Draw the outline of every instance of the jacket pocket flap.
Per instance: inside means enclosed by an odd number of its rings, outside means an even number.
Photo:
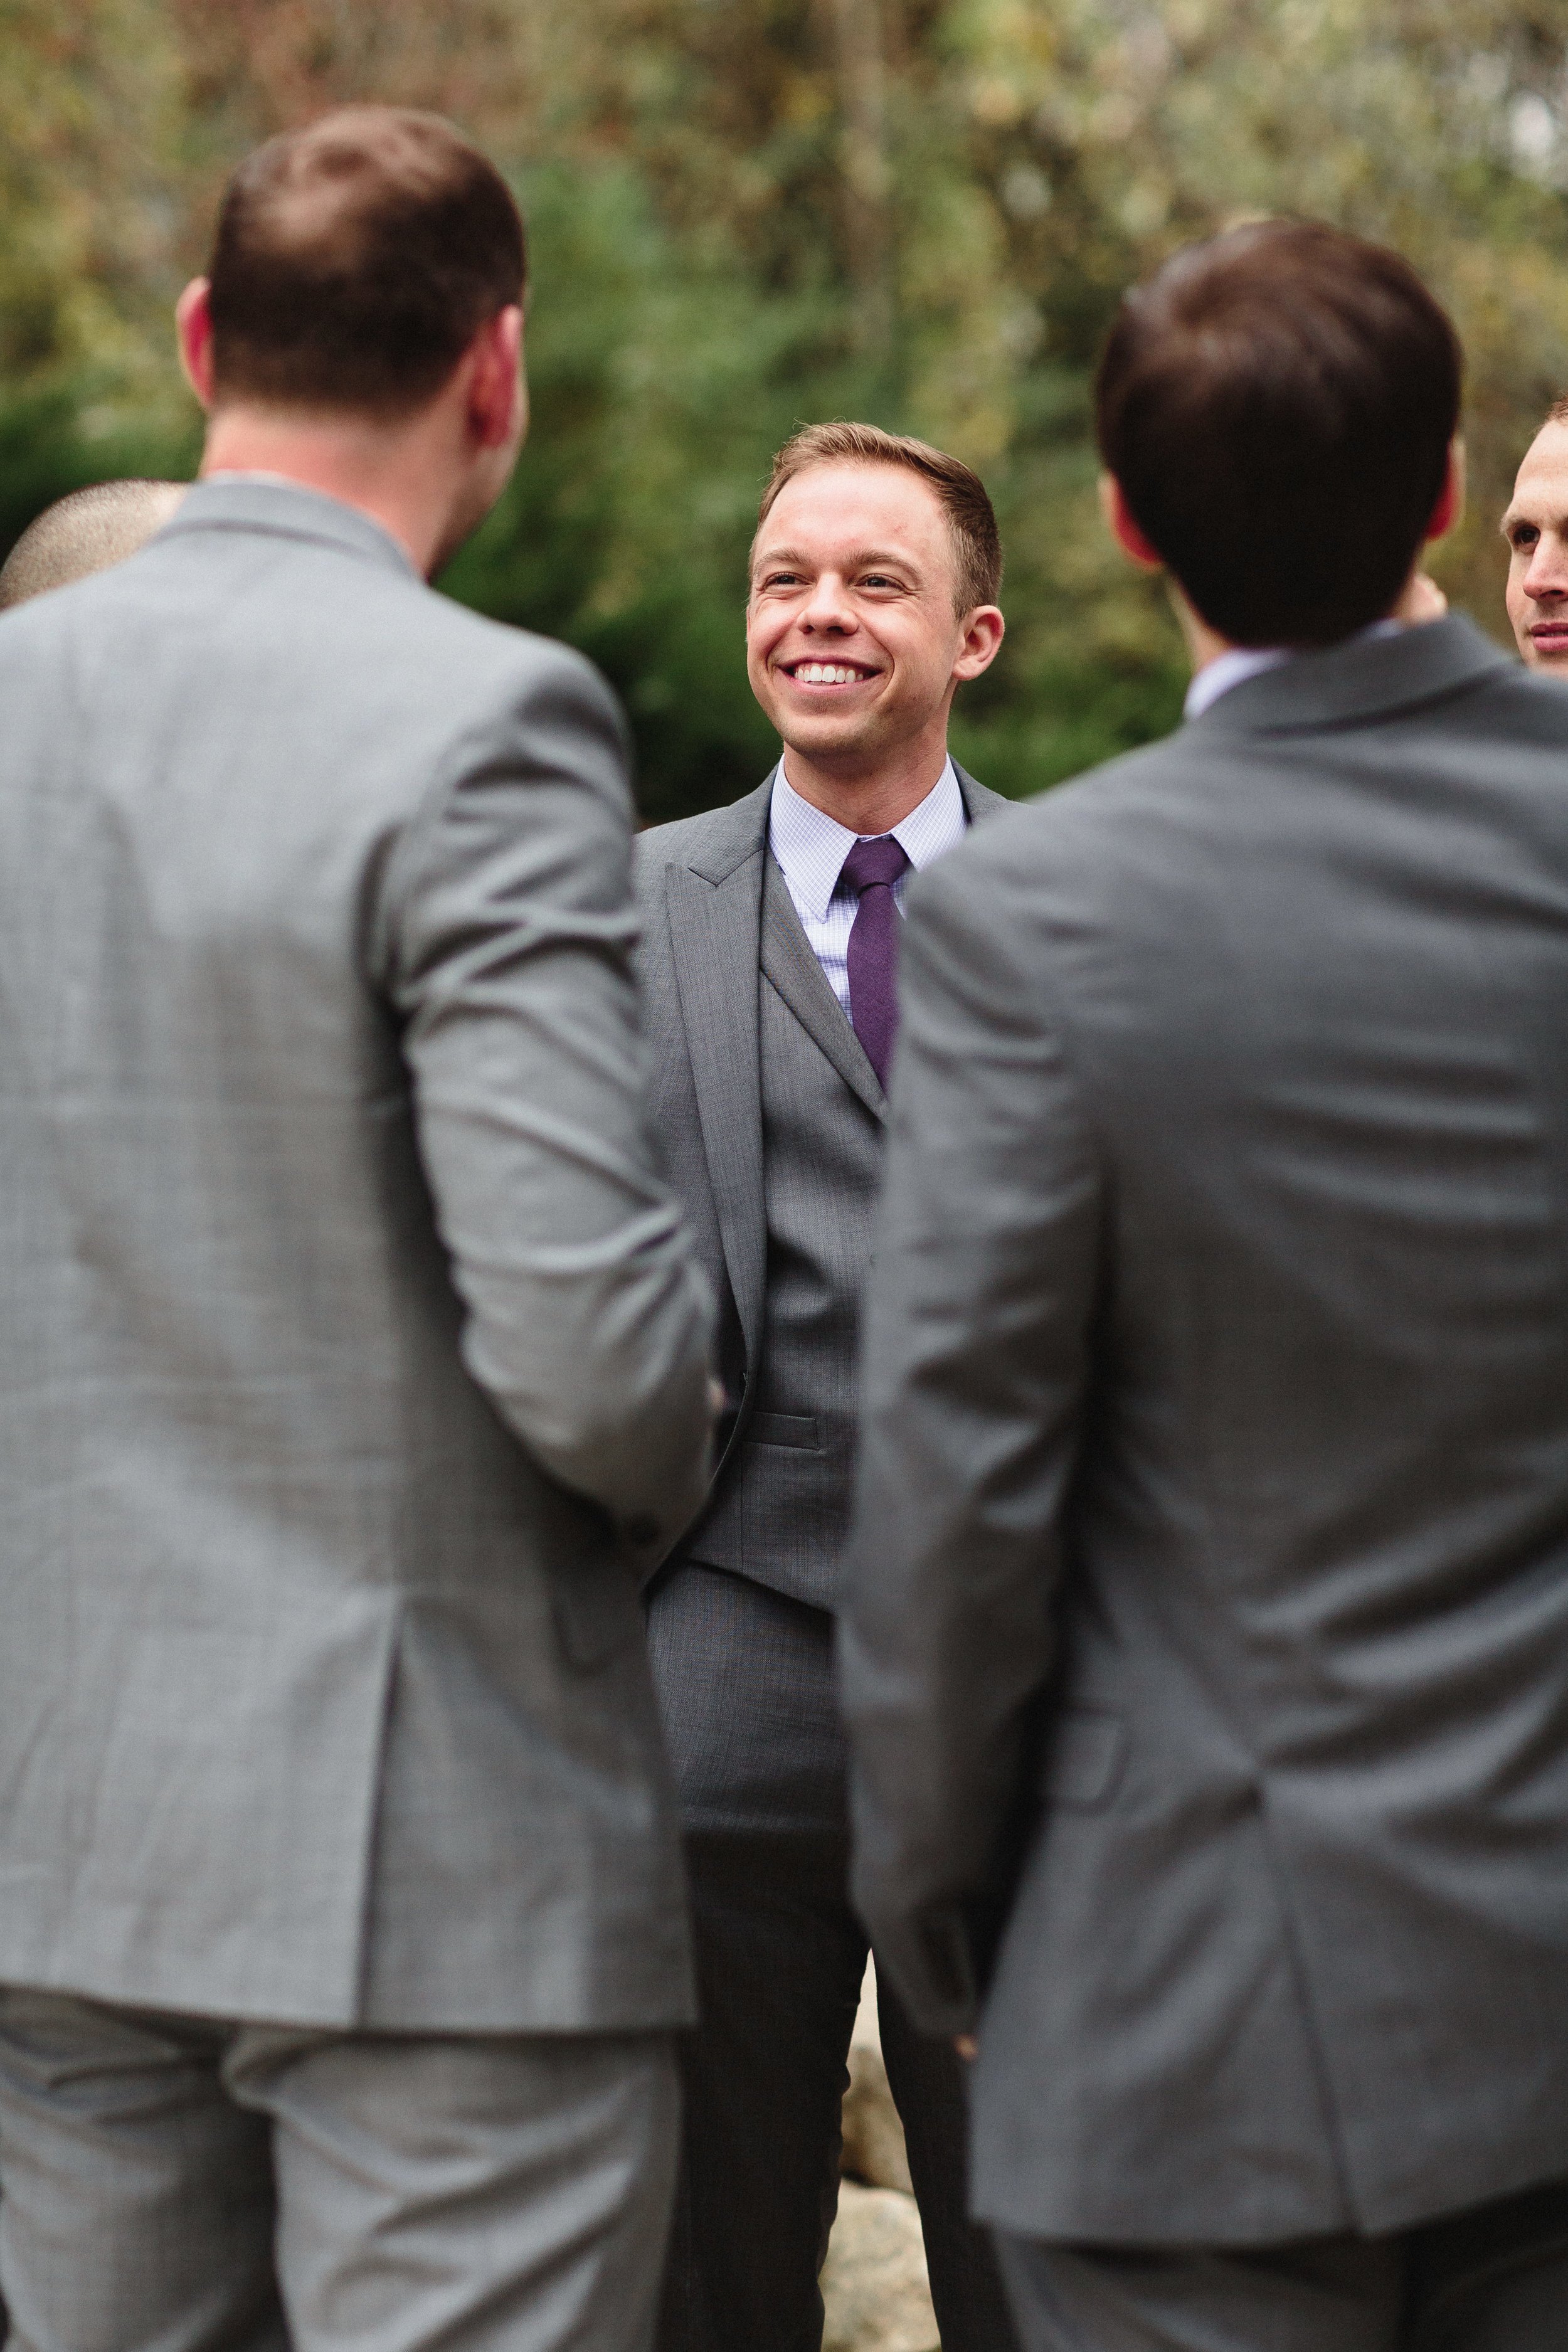
[[[815,1415],[795,1415],[757,1412],[751,1418],[743,1433],[750,1442],[810,1451],[819,1450],[818,1422]]]

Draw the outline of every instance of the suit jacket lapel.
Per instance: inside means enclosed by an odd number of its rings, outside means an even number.
[[[880,1083],[807,940],[781,873],[765,855],[762,898],[761,964],[763,971],[849,1087],[879,1120],[886,1121],[888,1106]],[[1011,804],[973,779],[953,763],[970,823],[981,822]]]
[[[804,934],[784,879],[766,851],[772,775],[758,790],[711,815],[711,831],[686,865],[665,869],[672,956],[710,1182],[730,1282],[750,1364],[755,1365],[761,1346],[766,1259],[758,1019],[759,968],[849,1087],[878,1118],[886,1120],[887,1104],[879,1082]],[[1009,804],[959,769],[958,778],[971,823],[981,821]]]
[[[666,880],[671,950],[716,1215],[749,1365],[755,1367],[761,1345],[766,1253],[758,1026],[758,964],[768,795],[766,787],[721,813],[713,840],[689,865],[668,867]]]
[[[981,784],[954,761],[953,765],[968,819],[971,824],[983,822],[1005,809],[1016,805],[1002,795]]]
[[[766,857],[763,889],[761,964],[763,973],[839,1075],[879,1119],[886,1119],[887,1105],[881,1086],[804,931],[783,876],[771,856]]]

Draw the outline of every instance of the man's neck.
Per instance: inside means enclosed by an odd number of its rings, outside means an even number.
[[[1186,646],[1193,677],[1196,678],[1217,659],[1237,648],[1200,617],[1182,590],[1168,577],[1170,598]]]
[[[894,761],[885,761],[861,773],[826,765],[786,744],[782,760],[785,780],[797,794],[851,832],[865,837],[888,834],[927,798],[942,777],[949,757],[944,735],[938,745],[926,741]]]
[[[1173,579],[1167,574],[1171,600],[1185,642],[1194,679],[1226,654],[1251,651],[1226,639],[1202,619]],[[1417,560],[1384,620],[1405,626],[1417,626],[1443,617],[1447,611],[1447,599],[1421,570]]]
[[[211,420],[201,470],[203,477],[220,472],[265,473],[331,497],[364,513],[400,543],[422,575],[428,577],[442,557],[450,526],[451,488],[437,453],[415,447],[424,419],[380,427],[373,422],[303,416],[256,407],[236,406],[217,413]]]

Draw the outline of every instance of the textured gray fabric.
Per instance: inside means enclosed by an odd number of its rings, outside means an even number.
[[[679,2096],[670,2036],[406,2037],[305,2032],[103,2008],[68,1997],[0,1989],[0,2273],[13,2310],[12,2352],[645,2352],[673,2189]]]
[[[755,2352],[815,2342],[822,2326],[816,2273],[837,2177],[838,2105],[867,1942],[847,1898],[843,1744],[832,1685],[830,1635],[853,1444],[855,1332],[886,1108],[880,1085],[808,942],[767,844],[770,785],[738,804],[640,837],[637,867],[646,924],[641,966],[660,1147],[722,1304],[721,1354],[738,1411],[711,1507],[649,1592],[650,1652],[688,1830],[703,2020],[685,2051],[688,2124],[659,2352]],[[1006,2352],[1008,2329],[993,2263],[963,2210],[963,2123],[956,2059],[941,2049],[915,2055],[910,2036],[898,2074],[946,2340],[959,2352]],[[978,820],[1006,805],[961,774],[966,808]]]
[[[603,682],[564,649],[484,622],[427,590],[376,525],[337,502],[279,486],[212,482],[140,557],[0,621],[0,1977],[185,2011],[304,2023],[580,2030],[673,2023],[689,2004],[677,1838],[637,1622],[635,1568],[661,1550],[704,1491],[708,1300],[669,1195],[653,1176],[629,955],[634,930],[623,728]]]
[[[739,1450],[694,1542],[705,1562],[764,1577],[774,1589],[822,1609],[836,1598],[838,1562],[847,1533],[855,1423],[855,1344],[859,1293],[868,1258],[870,1215],[882,1158],[882,1091],[803,932],[782,875],[771,856],[764,866],[763,941],[757,1032],[761,1080],[767,1270],[762,1344]],[[802,1003],[862,1083],[855,1092],[800,1019]]]
[[[1249,2250],[1071,2247],[1002,2237],[999,2254],[1025,2352],[1568,2352],[1568,2187],[1552,2185],[1384,2239],[1337,2237]]]
[[[685,1537],[679,1555],[726,1568],[821,1608],[837,1601],[854,1439],[856,1321],[869,1244],[869,1212],[880,1171],[883,1089],[804,934],[782,877],[766,849],[772,778],[740,803],[646,833],[637,843],[637,880],[646,922],[638,968],[654,1066],[655,1126],[664,1162],[721,1303],[721,1360],[735,1413],[708,1510]],[[1009,805],[959,771],[960,785],[972,823]]]
[[[689,1560],[673,1567],[651,1587],[647,1609],[649,1658],[685,1832],[826,1838],[843,1864],[847,1861],[846,1800],[847,1745],[834,1695],[831,1616],[736,1572]]]
[[[866,1437],[840,1666],[855,1738],[856,1893],[883,1959],[929,2030],[969,2024],[997,1916],[1006,1921],[984,2008],[974,2102],[976,2210],[1009,2231],[1045,2238],[1242,2242],[1394,2228],[1568,2172],[1568,703],[1456,620],[1303,658],[1240,687],[1177,734],[985,829],[910,888],[889,1176],[865,1333]]]
[[[682,2042],[684,2142],[658,2340],[660,2352],[819,2352],[824,2319],[818,2276],[838,2195],[841,2116],[848,2047],[867,1959],[866,1933],[845,1899],[846,1844],[841,1823],[837,1836],[695,1832],[688,1841],[702,2027]],[[989,2236],[966,2219],[966,2071],[950,2045],[916,2034],[886,1985],[878,1996],[888,2078],[904,2128],[943,2352],[1012,2352],[1013,2333]],[[760,1602],[793,1607],[762,1587],[750,1588]],[[833,1711],[825,1674],[822,1709]]]
[[[649,1605],[650,1657],[678,1777],[692,1904],[701,2026],[682,2046],[685,2134],[659,2340],[661,2352],[742,2352],[818,2344],[823,2321],[816,2276],[837,2190],[845,2060],[865,1969],[868,1938],[847,1899],[846,1748],[833,1686],[831,1617],[744,1577],[686,1561],[656,1585]],[[1012,2336],[988,2240],[966,2217],[966,2072],[949,2045],[915,2034],[889,1985],[879,1988],[882,2043],[919,2203],[936,2312],[946,2352],[1008,2352]]]

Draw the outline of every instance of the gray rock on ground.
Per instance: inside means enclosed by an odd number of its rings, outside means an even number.
[[[826,2315],[822,2352],[940,2352],[940,2340],[931,2301],[919,2214],[912,2197],[896,2190],[870,2188],[847,2179],[841,2181],[839,2207],[821,2281]]]
[[[849,2058],[850,2083],[844,2103],[844,2151],[838,2210],[821,2280],[826,2316],[822,2352],[940,2352],[940,2339],[931,2302],[922,2233],[911,2189],[903,2131],[889,2089],[878,2029],[874,1969],[868,1962]]]
[[[890,2093],[879,2038],[874,1966],[868,1960],[849,2053],[849,2085],[843,2103],[843,2174],[868,2185],[913,2194],[903,2128]]]

